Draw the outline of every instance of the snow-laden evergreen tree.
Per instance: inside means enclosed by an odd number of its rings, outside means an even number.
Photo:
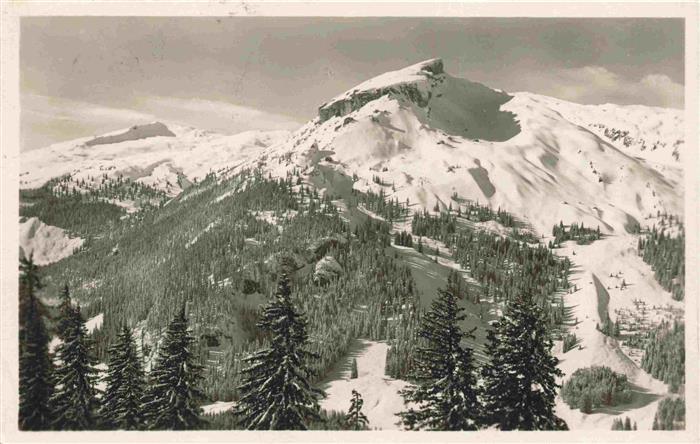
[[[406,404],[412,403],[414,406],[399,414],[403,425],[410,430],[433,430],[438,431],[461,430],[476,430],[480,424],[481,410],[478,399],[477,386],[472,350],[467,345],[462,345],[462,341],[472,336],[472,332],[464,333],[457,323],[465,318],[464,309],[457,305],[457,298],[452,291],[439,290],[439,297],[433,301],[430,311],[424,316],[418,335],[423,340],[415,355],[414,367],[410,377],[414,384],[401,393]]]
[[[143,422],[144,414],[141,403],[145,387],[144,374],[140,357],[131,331],[125,324],[116,339],[115,343],[109,348],[109,359],[105,393],[102,399],[101,417],[105,426],[111,429],[137,430]]]
[[[493,324],[493,329],[489,331],[486,347],[490,362],[483,367],[482,374],[484,382],[483,400],[487,423],[495,425],[501,430],[557,430],[566,429],[566,423],[555,415],[554,410],[557,385],[555,378],[563,375],[557,367],[558,359],[551,355],[552,340],[547,330],[541,309],[536,305],[529,295],[517,296],[508,303],[501,318]]]
[[[92,353],[93,342],[88,335],[79,305],[67,312],[68,319],[60,319],[64,328],[62,342],[57,349],[56,389],[51,401],[56,415],[53,421],[53,428],[60,430],[88,430],[95,429],[98,424],[97,414],[98,404],[95,385],[97,379],[96,360]]]
[[[266,305],[257,326],[272,335],[270,347],[259,350],[245,359],[247,366],[242,372],[243,381],[239,388],[241,397],[235,412],[244,427],[251,430],[306,430],[310,420],[319,420],[319,407],[317,397],[323,393],[311,387],[308,380],[311,374],[308,362],[317,356],[306,349],[307,342],[306,321],[301,313],[297,312],[291,300],[290,282],[286,271],[282,271],[276,294]]]
[[[346,416],[346,423],[351,430],[364,430],[368,428],[368,424],[369,422],[366,416],[362,411],[362,407],[364,402],[360,393],[353,389],[352,392],[352,397],[350,403],[350,407]]]
[[[50,358],[48,349],[49,337],[42,318],[43,312],[43,307],[34,294],[35,289],[41,288],[41,283],[38,276],[37,268],[30,255],[28,259],[22,258],[20,265],[20,272],[19,295],[20,299],[19,320],[19,407],[18,424],[20,430],[46,430],[50,428],[52,417],[52,413],[49,401],[53,393],[53,365]]]
[[[197,429],[203,426],[205,422],[202,418],[200,404],[204,397],[201,386],[203,366],[196,362],[197,358],[192,349],[195,340],[188,330],[188,321],[184,305],[169,324],[154,367],[150,374],[149,387],[144,400],[144,404],[142,408],[145,413],[146,425],[149,429],[168,430],[182,430]]]

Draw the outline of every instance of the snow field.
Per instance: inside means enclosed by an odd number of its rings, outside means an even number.
[[[353,389],[358,391],[364,399],[363,411],[369,420],[369,427],[373,429],[388,430],[398,430],[396,414],[404,409],[403,399],[398,392],[406,387],[409,383],[391,378],[385,375],[386,355],[389,346],[384,342],[361,340],[359,349],[355,354],[351,353],[346,359],[337,378],[329,382],[324,388],[328,396],[319,403],[323,409],[347,412],[350,405],[351,394]],[[357,360],[358,372],[358,378],[350,380],[350,364],[354,356]]]
[[[27,257],[32,254],[34,263],[41,266],[51,264],[71,255],[82,246],[84,240],[78,237],[71,237],[64,229],[45,224],[35,217],[32,217],[20,223],[20,233],[19,242],[21,254]]]

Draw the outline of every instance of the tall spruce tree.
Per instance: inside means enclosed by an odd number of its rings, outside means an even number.
[[[52,400],[52,404],[55,411],[55,417],[53,421],[53,428],[60,430],[87,430],[94,429],[98,426],[97,414],[98,402],[96,396],[95,382],[97,378],[96,361],[92,353],[92,341],[87,332],[80,310],[80,305],[67,312],[68,319],[61,318],[61,322],[65,329],[63,333],[63,341],[57,348],[58,365],[56,371],[56,388]]]
[[[242,372],[243,381],[239,388],[242,397],[236,407],[235,413],[244,427],[253,430],[306,430],[310,420],[319,420],[319,407],[317,397],[323,393],[311,387],[308,380],[312,372],[307,362],[317,356],[305,349],[308,339],[306,329],[306,322],[302,314],[298,313],[292,303],[290,284],[287,272],[283,271],[279,280],[277,291],[273,299],[266,305],[257,326],[272,335],[270,347],[259,350],[245,359],[247,366]]]
[[[53,365],[50,358],[48,349],[49,337],[42,318],[44,310],[41,303],[34,294],[35,289],[42,288],[37,269],[30,255],[28,259],[22,258],[20,264],[19,300],[20,304],[19,311],[19,404],[18,425],[20,430],[46,430],[50,428],[52,417],[52,413],[49,401],[53,393]]]
[[[346,423],[351,430],[364,430],[368,428],[368,424],[369,422],[366,416],[362,411],[362,407],[364,402],[360,393],[353,389],[352,392],[352,397],[350,403],[350,407],[346,416]]]
[[[474,366],[472,349],[462,344],[462,340],[472,337],[472,332],[464,333],[457,324],[465,318],[464,309],[457,306],[457,298],[452,291],[439,290],[439,296],[432,304],[431,309],[424,317],[418,334],[424,345],[418,347],[411,377],[415,384],[401,392],[406,404],[412,403],[417,406],[399,414],[403,425],[410,430],[424,429],[441,431],[454,430],[476,430],[480,424],[481,411],[477,394],[477,383]]]
[[[554,409],[557,385],[555,377],[563,375],[557,367],[558,359],[551,355],[552,340],[546,329],[546,324],[542,312],[529,295],[517,296],[508,303],[501,318],[495,322],[488,334],[486,349],[491,361],[483,367],[482,374],[484,382],[484,411],[488,412],[487,423],[497,426],[501,430],[561,430],[567,427],[564,421],[555,416]]]
[[[59,316],[56,328],[57,335],[60,340],[64,341],[66,337],[70,333],[74,317],[74,308],[70,294],[69,286],[66,283],[59,297],[60,302],[58,308]]]
[[[198,429],[206,423],[201,416],[200,402],[204,399],[204,394],[200,387],[203,368],[196,360],[197,358],[192,349],[195,340],[188,330],[188,322],[184,305],[171,322],[168,327],[154,367],[150,374],[149,388],[144,399],[143,411],[145,412],[146,424],[149,429],[172,430],[181,430]]]
[[[128,430],[136,430],[142,425],[144,417],[141,401],[145,388],[144,373],[133,336],[128,327],[124,325],[115,342],[109,349],[109,356],[108,371],[106,379],[106,389],[102,401],[101,416],[105,427]]]

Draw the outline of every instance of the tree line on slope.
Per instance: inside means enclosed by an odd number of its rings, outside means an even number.
[[[642,368],[656,378],[661,380],[669,385],[669,390],[674,393],[683,393],[685,382],[685,324],[675,321],[672,326],[668,321],[664,321],[648,333],[641,363]]]
[[[120,173],[114,177],[110,177],[106,172],[97,177],[87,175],[87,182],[85,178],[77,179],[70,174],[51,180],[47,184],[55,197],[63,197],[81,195],[90,200],[101,199],[114,199],[120,201],[133,201],[139,208],[158,207],[163,206],[168,199],[167,193],[134,180]]]
[[[660,401],[653,421],[652,430],[685,430],[686,415],[685,408],[685,402],[684,397],[679,397],[675,398],[666,398]]]
[[[483,231],[461,231],[453,243],[447,245],[453,252],[454,260],[467,270],[473,278],[481,284],[483,291],[483,296],[497,302],[506,302],[520,294],[531,294],[545,314],[551,326],[555,327],[561,324],[565,318],[565,308],[562,303],[556,304],[552,297],[557,291],[569,288],[568,276],[570,271],[571,264],[568,258],[560,259],[554,256],[552,250],[541,244],[535,246]]]
[[[683,300],[685,285],[685,234],[683,225],[678,223],[679,233],[674,236],[666,232],[663,228],[659,229],[655,226],[646,235],[639,238],[638,245],[638,251],[644,261],[652,267],[656,279],[664,289],[670,292],[675,300]]]
[[[25,204],[20,206],[20,216],[29,218],[36,217],[46,224],[62,228],[73,234],[87,239],[107,233],[117,225],[120,219],[125,213],[124,209],[94,197],[86,196],[78,193],[65,195],[56,195],[48,184],[41,188],[33,190],[20,190],[20,199]]]
[[[554,225],[552,229],[552,235],[555,239],[551,242],[552,247],[559,246],[563,242],[571,240],[575,240],[578,245],[585,245],[601,238],[600,228],[593,229],[584,226],[583,222],[579,224],[573,223],[566,228],[561,220],[558,225]]]

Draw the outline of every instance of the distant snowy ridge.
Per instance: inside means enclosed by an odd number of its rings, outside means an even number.
[[[202,179],[208,174],[238,166],[243,162],[256,160],[263,149],[287,137],[289,133],[285,131],[249,131],[233,135],[225,135],[169,123],[154,123],[114,132],[102,136],[78,139],[23,153],[21,159],[20,188],[27,189],[40,187],[52,178],[70,174],[77,180],[84,179],[87,183],[90,178],[99,181],[105,174],[109,179],[120,175],[163,191],[172,196],[179,194],[182,190],[182,178],[191,182]]]

